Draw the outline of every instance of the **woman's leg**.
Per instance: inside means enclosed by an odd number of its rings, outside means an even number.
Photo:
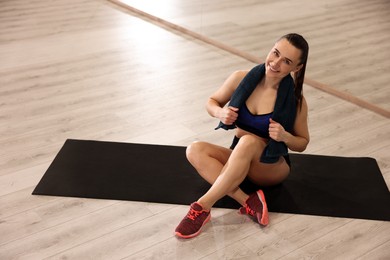
[[[261,190],[248,196],[238,187],[247,175],[254,183],[270,185],[279,183],[287,177],[289,168],[283,158],[278,163],[267,165],[259,162],[260,155],[265,147],[265,143],[261,139],[251,135],[246,135],[242,137],[233,151],[225,148],[205,143],[195,143],[187,149],[187,157],[203,178],[212,184],[211,188],[196,202],[192,203],[187,214],[179,224],[175,230],[175,234],[182,238],[190,238],[196,236],[201,232],[201,228],[210,220],[210,210],[214,203],[225,195],[229,195],[235,199],[243,206],[240,210],[240,212],[256,217],[259,224],[264,225],[268,225],[268,213],[265,201],[264,195]],[[265,174],[262,171],[270,171]]]
[[[204,179],[213,185],[208,192],[197,201],[203,205],[205,209],[210,209],[215,202],[227,194],[243,205],[249,196],[243,192],[238,186],[244,180],[246,176],[254,183],[265,186],[277,184],[281,182],[288,176],[290,168],[282,157],[277,163],[271,164],[267,164],[259,162],[260,156],[266,144],[260,139],[252,135],[245,135],[240,140],[234,151],[226,148],[207,143],[197,142],[191,145],[187,150],[187,156],[190,162]]]
[[[187,158],[203,178],[214,186],[216,181],[218,181],[220,174],[224,172],[224,170],[227,166],[228,161],[231,156],[232,152],[230,149],[202,142],[196,142],[189,146],[187,150]],[[176,228],[175,231],[176,236],[183,238],[191,238],[198,235],[201,231],[202,227],[209,221],[211,216],[210,213],[211,204],[207,207],[199,201],[191,204],[190,209],[187,214],[182,220]],[[244,204],[247,195],[240,190],[237,184],[237,187],[225,193],[224,195],[228,194],[234,198],[242,204]]]
[[[227,194],[235,191],[239,185],[249,173],[251,167],[252,161],[258,160],[266,144],[261,139],[251,135],[242,136],[234,149],[219,175],[211,187],[198,201],[206,209],[210,209],[214,205],[216,201],[220,199]],[[246,194],[244,198],[244,204],[248,196]],[[242,205],[243,201],[239,201]]]
[[[224,147],[205,142],[194,142],[187,148],[186,152],[187,158],[192,165],[197,171],[205,180],[211,184],[213,184],[221,173],[229,158],[232,152],[232,150]],[[243,206],[247,197],[247,196],[240,188],[237,187],[226,194],[231,197]]]

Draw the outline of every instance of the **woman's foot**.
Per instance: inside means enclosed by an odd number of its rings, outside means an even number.
[[[199,203],[195,202],[191,204],[189,212],[187,214],[180,223],[175,230],[176,237],[177,236],[181,238],[191,238],[196,236],[200,234],[201,230],[202,227],[210,220],[211,216],[210,211],[205,211]]]
[[[264,226],[268,225],[269,221],[267,204],[266,203],[264,194],[262,190],[258,190],[257,192],[250,194],[249,198],[246,201],[246,202],[245,206],[240,208],[239,211],[242,214],[247,214],[256,218],[259,224]]]

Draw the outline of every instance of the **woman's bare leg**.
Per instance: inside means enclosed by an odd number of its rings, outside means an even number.
[[[232,150],[219,146],[210,143],[202,142],[195,142],[187,148],[186,154],[189,161],[197,171],[205,180],[211,184],[213,184],[221,173],[231,154]],[[236,187],[236,188],[227,193],[227,195],[234,199],[243,206],[247,197],[247,195],[240,188]]]
[[[258,162],[265,145],[265,143],[255,136],[250,135],[246,135],[241,138],[234,151],[218,146],[206,143],[195,143],[188,148],[187,152],[187,156],[189,160],[203,178],[213,185],[208,192],[197,201],[203,205],[205,209],[210,209],[215,202],[227,194],[243,205],[248,197],[238,186],[247,176],[255,183],[263,185],[273,185],[281,182],[288,176],[289,168],[283,158],[274,164],[266,164]]]
[[[248,173],[253,159],[260,157],[261,151],[265,148],[265,143],[260,139],[250,135],[244,135],[239,141],[222,170],[220,174],[211,187],[198,201],[206,209],[210,209],[214,205],[216,201],[220,199],[224,196],[238,187],[240,183],[244,180]],[[245,197],[244,203],[249,196],[247,194]]]
[[[270,184],[279,182],[287,176],[289,168],[282,158],[278,163],[266,166],[263,163],[259,162],[259,158],[265,146],[265,142],[256,136],[250,135],[243,135],[233,151],[222,147],[200,142],[192,144],[187,150],[187,156],[192,165],[196,168],[202,177],[212,184],[211,188],[202,197],[198,199],[197,203],[192,203],[187,214],[175,229],[175,233],[178,237],[185,238],[190,238],[199,234],[202,228],[210,219],[210,210],[216,201],[226,195],[228,195],[237,200],[243,207],[240,208],[240,213],[256,217],[259,224],[264,226],[268,224],[268,212],[262,191],[258,191],[250,195],[245,194],[239,187],[239,185],[247,175],[253,181],[258,184],[266,183]],[[263,170],[274,170],[272,173],[263,175]]]

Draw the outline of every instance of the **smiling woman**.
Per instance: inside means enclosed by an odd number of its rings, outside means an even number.
[[[309,48],[307,41],[302,37],[296,34],[289,34],[284,36],[276,42],[274,48],[270,52],[267,57],[266,61],[267,67],[267,72],[271,73],[290,73],[290,71],[294,73],[295,89],[295,94],[298,101],[301,105],[302,93],[302,88],[305,77],[306,67],[308,58]],[[301,50],[298,54],[296,51],[296,49]],[[272,62],[272,65],[269,64]]]
[[[302,93],[302,88],[309,48],[305,39],[300,35],[293,33],[284,36],[279,39],[269,53],[264,64],[260,64],[249,71],[237,71],[231,74],[218,90],[210,96],[206,106],[208,113],[221,121],[218,128],[222,127],[227,130],[236,128],[235,137],[230,149],[205,142],[196,142],[187,147],[187,158],[202,177],[213,186],[200,198],[192,204],[188,213],[176,228],[175,233],[180,238],[191,238],[198,235],[202,227],[211,219],[210,211],[213,205],[227,194],[241,204],[240,213],[254,217],[260,225],[264,226],[268,225],[268,211],[263,191],[259,190],[252,194],[246,194],[238,187],[246,177],[257,185],[276,185],[286,179],[290,171],[290,162],[287,149],[300,152],[305,150],[309,141],[309,133],[307,119],[308,108]]]

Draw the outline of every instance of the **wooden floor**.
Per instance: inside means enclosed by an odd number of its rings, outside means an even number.
[[[186,146],[194,140],[205,140],[224,145],[229,144],[233,134],[214,130],[216,120],[208,116],[204,109],[205,100],[233,70],[253,67],[254,63],[175,31],[165,29],[106,0],[2,0],[0,7],[0,259],[302,259],[390,259],[390,222],[271,213],[271,224],[264,229],[233,210],[213,209],[213,218],[199,237],[186,241],[175,239],[173,230],[187,211],[187,206],[135,202],[40,196],[31,196],[32,191],[67,138]],[[305,35],[311,46],[307,77],[390,111],[390,49],[390,2],[386,0],[361,1],[357,0],[315,0],[280,1],[256,0],[181,1],[177,0],[139,1],[125,1],[140,9],[244,51],[264,58],[275,40],[283,34],[293,31]],[[390,122],[388,118],[306,85],[304,93],[309,103],[311,142],[305,153],[329,155],[375,157],[387,183],[390,187]]]

